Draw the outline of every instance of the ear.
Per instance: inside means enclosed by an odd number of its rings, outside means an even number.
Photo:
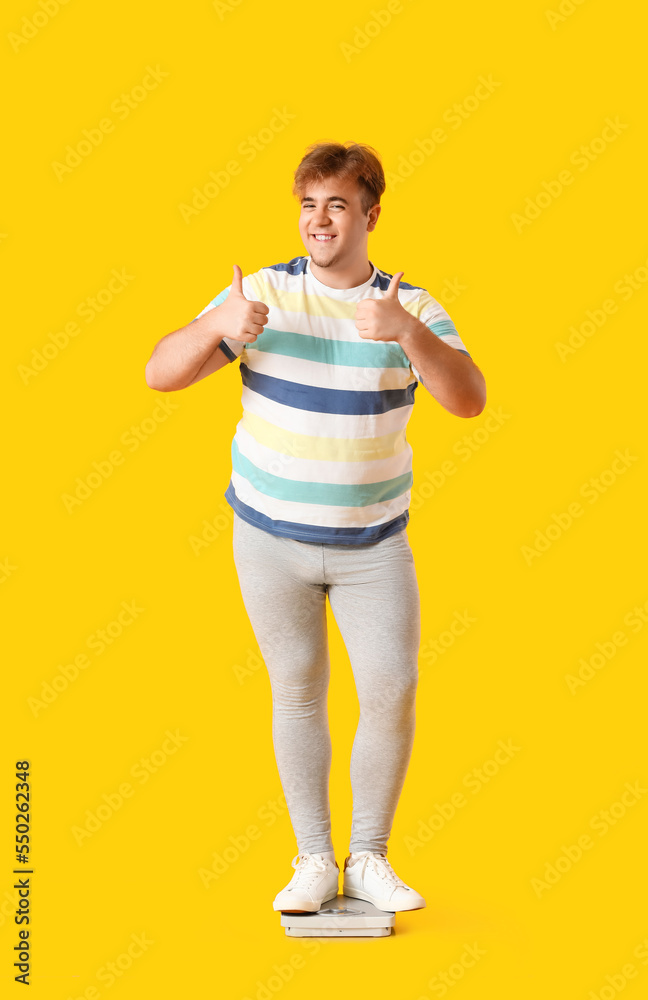
[[[367,226],[367,231],[371,232],[375,229],[377,222],[379,216],[381,211],[381,205],[376,205],[371,208],[369,214]]]

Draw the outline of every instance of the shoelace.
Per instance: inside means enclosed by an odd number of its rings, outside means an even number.
[[[379,877],[385,880],[389,885],[400,887],[409,888],[396,874],[385,856],[373,853],[368,851],[358,852],[354,857],[354,869],[356,864],[360,864],[360,874],[364,876],[364,871],[368,866]]]
[[[322,872],[326,871],[326,865],[324,860],[308,852],[304,852],[295,856],[292,861],[292,867],[296,869],[296,873],[291,881],[291,886],[307,888]]]

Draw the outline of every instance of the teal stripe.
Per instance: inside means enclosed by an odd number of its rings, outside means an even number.
[[[438,336],[442,337],[451,334],[459,335],[452,320],[439,320],[427,325],[429,329]]]
[[[334,365],[382,368],[409,367],[409,361],[400,345],[365,341],[352,342],[342,341],[278,330],[266,327],[253,344],[246,344],[248,351],[255,349],[266,352]]]
[[[413,472],[409,472],[386,481],[358,484],[335,484],[287,480],[259,469],[241,453],[234,439],[231,451],[233,468],[260,492],[280,500],[345,507],[361,507],[398,497],[411,487],[413,482]]]

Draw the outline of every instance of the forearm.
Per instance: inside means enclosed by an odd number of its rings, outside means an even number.
[[[191,323],[163,337],[155,346],[145,369],[146,382],[149,387],[164,391],[171,391],[182,388],[190,382],[219,345],[224,335],[219,323],[219,307],[215,307]]]
[[[457,416],[472,417],[482,412],[486,401],[486,388],[484,376],[471,358],[445,343],[418,319],[412,318],[397,339],[411,363],[416,369],[424,386],[445,409]]]

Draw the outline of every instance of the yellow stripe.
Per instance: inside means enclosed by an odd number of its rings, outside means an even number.
[[[291,292],[273,287],[267,280],[251,275],[247,279],[251,287],[251,293],[256,296],[258,301],[262,301],[269,307],[276,307],[282,310],[332,318],[347,319],[355,319],[356,311],[358,303],[344,301],[317,295],[307,295],[302,292]],[[412,300],[400,303],[405,310],[414,315],[417,297]]]
[[[254,414],[244,410],[240,425],[259,443],[277,452],[311,460],[361,462],[387,458],[404,450],[408,445],[405,428],[384,436],[364,438],[327,438],[295,433],[276,426]]]

